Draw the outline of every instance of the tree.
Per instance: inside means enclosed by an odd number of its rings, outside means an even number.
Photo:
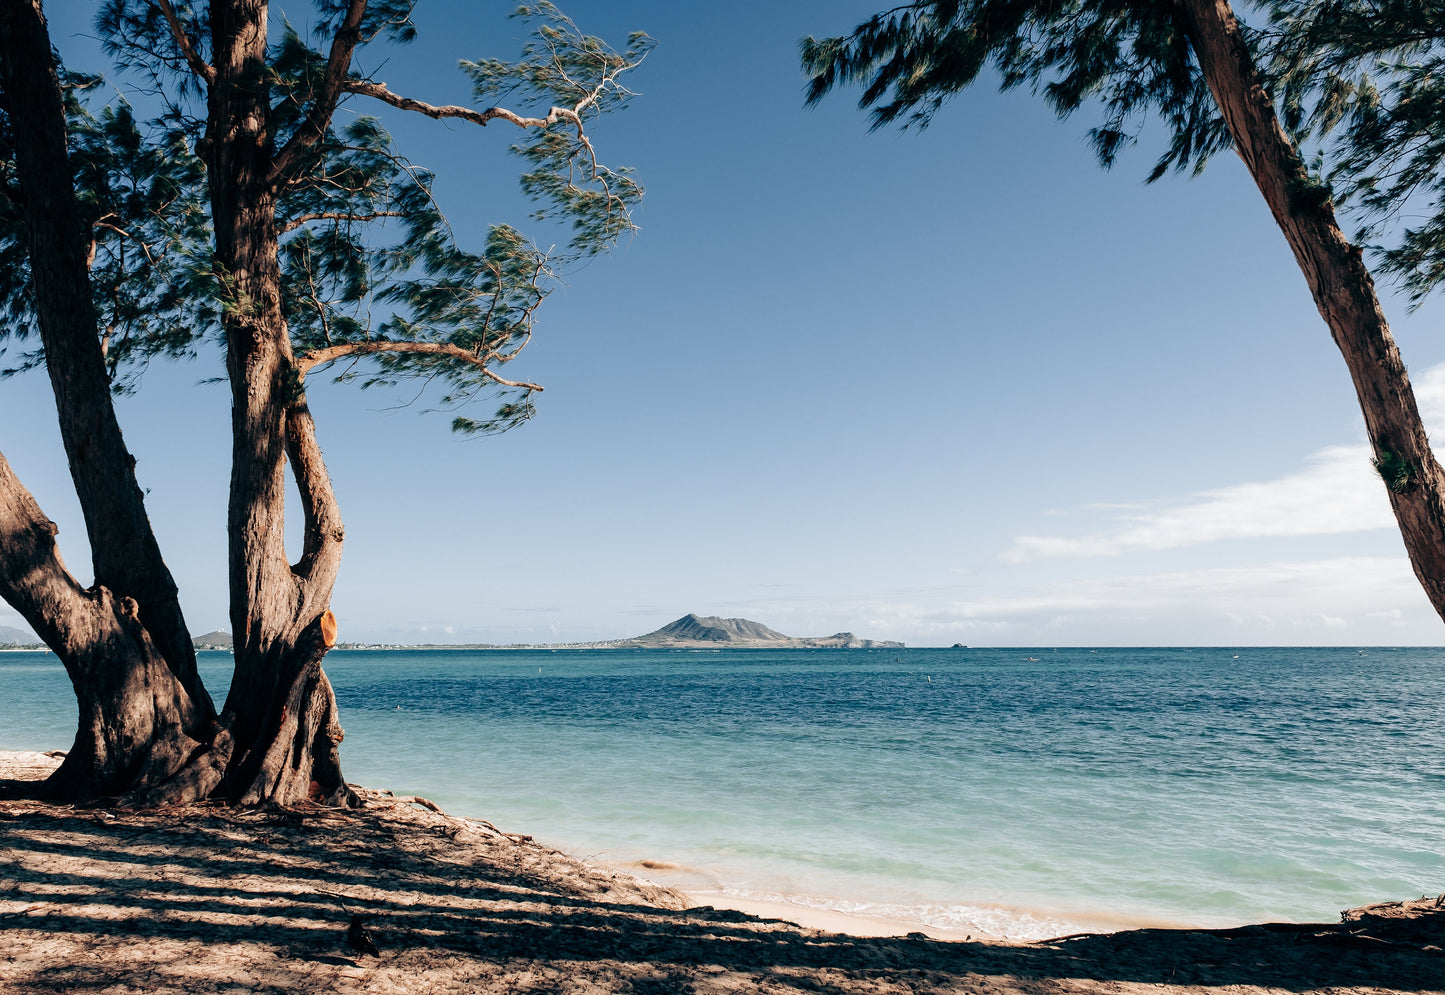
[[[1394,244],[1373,246],[1380,270],[1398,279],[1416,305],[1445,279],[1445,128],[1441,128],[1445,96],[1445,5],[1397,0],[1273,0],[1268,36],[1270,55],[1266,68],[1274,81],[1286,126],[1299,142],[1326,142],[1332,163],[1327,177],[1339,202],[1353,208],[1362,222],[1357,237],[1370,243],[1392,234]],[[1401,224],[1407,209],[1412,223]]]
[[[266,0],[213,0],[203,7],[162,0],[105,0],[96,23],[120,70],[141,75],[164,105],[159,118],[142,125],[124,104],[93,115],[86,100],[99,81],[62,73],[53,59],[39,0],[0,0],[0,163],[0,256],[13,265],[0,280],[7,322],[0,335],[22,340],[38,325],[40,344],[13,369],[46,366],[93,552],[95,584],[83,589],[59,559],[52,525],[0,456],[0,592],[65,663],[82,710],[76,743],[47,789],[64,797],[122,796],[140,804],[219,797],[238,803],[351,802],[336,750],[342,734],[322,659],[336,637],[329,605],[344,533],[304,387],[308,373],[345,360],[339,381],[363,377],[363,386],[420,378],[447,383],[444,406],[500,396],[494,416],[453,420],[457,432],[503,431],[530,417],[536,384],[506,379],[496,369],[524,349],[556,264],[602,252],[628,231],[641,188],[628,171],[603,167],[591,145],[589,122],[630,99],[617,78],[643,60],[653,42],[639,32],[620,54],[577,28],[549,2],[518,9],[534,32],[519,62],[462,62],[480,108],[429,104],[398,94],[354,66],[356,56],[379,37],[403,44],[414,35],[410,0],[316,0],[321,51],[288,26],[271,41]],[[201,684],[173,580],[160,555],[110,397],[138,386],[134,366],[155,355],[191,355],[213,340],[224,347],[232,400],[232,469],[228,515],[230,608],[236,669],[227,699],[218,712]],[[522,129],[523,189],[539,203],[538,217],[568,225],[571,243],[560,255],[545,254],[512,227],[494,226],[479,253],[461,248],[431,194],[431,175],[402,156],[375,117],[335,125],[337,107],[354,98],[483,126],[497,120]],[[285,486],[289,466],[305,517],[302,558],[290,564],[283,543]],[[551,108],[535,117],[490,104],[502,96]]]
[[[1281,44],[1278,38],[1251,37],[1225,0],[919,0],[876,15],[843,37],[803,40],[802,61],[811,78],[807,99],[814,104],[840,83],[862,85],[861,107],[872,108],[874,128],[896,121],[925,126],[945,101],[993,66],[1004,88],[1029,85],[1064,116],[1091,102],[1103,108],[1104,121],[1089,133],[1104,166],[1136,138],[1138,123],[1153,113],[1170,129],[1170,143],[1149,177],[1152,181],[1172,170],[1200,170],[1214,153],[1232,147],[1243,160],[1289,245],[1354,382],[1377,467],[1387,489],[1414,571],[1436,611],[1445,617],[1445,473],[1432,455],[1409,380],[1359,248],[1348,241],[1337,223],[1330,185],[1308,168],[1282,123],[1252,43]],[[1330,38],[1323,33],[1301,43],[1298,32],[1283,31],[1296,53],[1275,67],[1291,121],[1304,122],[1304,103],[1330,86]],[[1313,10],[1327,24],[1340,4],[1280,4]],[[1311,122],[1326,129],[1334,123],[1328,111]],[[1408,48],[1408,40],[1395,37],[1395,51]]]

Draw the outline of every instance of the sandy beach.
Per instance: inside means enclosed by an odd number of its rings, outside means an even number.
[[[612,868],[590,865],[485,822],[452,817],[414,800],[366,789],[362,809],[241,811],[206,805],[147,812],[49,805],[14,797],[26,781],[43,777],[56,761],[42,753],[0,753],[0,781],[10,780],[0,804],[0,992],[208,993],[213,992],[859,992],[1100,993],[1229,991],[1233,995],[1284,992],[1445,992],[1445,903],[1428,900],[1355,909],[1336,924],[1267,924],[1224,930],[1139,929],[1023,943],[886,934],[890,924],[837,914],[801,924],[790,908],[760,905],[746,912],[695,904],[689,896]]]

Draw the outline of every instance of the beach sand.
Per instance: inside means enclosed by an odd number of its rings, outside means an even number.
[[[613,869],[587,864],[484,822],[454,818],[386,792],[363,791],[364,807],[346,813],[318,808],[254,811],[199,805],[144,812],[52,805],[15,798],[16,785],[0,785],[0,993],[451,993],[856,993],[967,992],[997,994],[1109,993],[1445,992],[1445,903],[1426,901],[1369,907],[1340,924],[1251,926],[1230,930],[1141,929],[1028,943],[857,934],[891,927],[839,914],[821,931],[780,916],[798,907],[756,906],[759,915],[693,904],[686,895]],[[0,780],[36,780],[55,766],[52,756],[0,753]]]

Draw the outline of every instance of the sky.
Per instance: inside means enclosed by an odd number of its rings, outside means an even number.
[[[806,110],[796,47],[801,36],[843,33],[878,8],[851,0],[718,4],[576,0],[563,6],[583,30],[622,45],[639,28],[660,42],[630,81],[639,98],[590,132],[604,162],[634,166],[647,189],[636,236],[570,274],[540,310],[534,342],[505,373],[544,384],[536,419],[501,437],[462,439],[423,400],[309,380],[311,406],[346,521],[346,549],[333,603],[343,640],[369,642],[567,642],[639,635],[689,612],[752,618],[793,636],[849,632],[921,646],[1442,644],[1445,631],[1414,579],[1368,451],[1352,385],[1283,239],[1238,159],[1221,155],[1201,177],[1142,182],[1162,146],[1150,133],[1110,171],[1099,170],[1085,141],[1089,111],[1060,122],[1035,95],[978,88],[956,97],[924,132],[874,131],[845,90]],[[227,628],[224,531],[229,449],[228,398],[217,355],[152,369],[119,414],[193,633]],[[437,196],[465,242],[498,221],[527,224],[506,130],[441,123],[353,98],[340,113],[381,115],[407,155],[437,172]],[[396,91],[433,103],[468,102],[458,58],[516,57],[524,29],[503,4],[421,0],[416,44],[363,49],[358,63]],[[67,564],[88,583],[88,553],[43,374],[0,383],[0,449],[57,524]],[[1445,431],[1445,354],[1434,300],[1407,314],[1403,294],[1380,288],[1429,425]],[[72,67],[103,69],[85,1],[49,2],[53,42]],[[307,5],[275,5],[304,27]],[[21,623],[0,605],[0,626]]]

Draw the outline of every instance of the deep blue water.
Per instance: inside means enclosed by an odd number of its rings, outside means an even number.
[[[590,857],[675,862],[672,880],[688,887],[764,895],[933,923],[1030,935],[1107,914],[1200,923],[1333,918],[1348,905],[1445,891],[1445,651],[1430,649],[1210,649],[625,652],[621,651],[467,651],[335,652],[327,659],[347,734],[342,757],[350,780],[429,796],[454,813],[484,818]],[[74,705],[54,657],[0,653],[0,749],[68,747]],[[226,654],[203,654],[208,683],[220,696],[230,669]]]

